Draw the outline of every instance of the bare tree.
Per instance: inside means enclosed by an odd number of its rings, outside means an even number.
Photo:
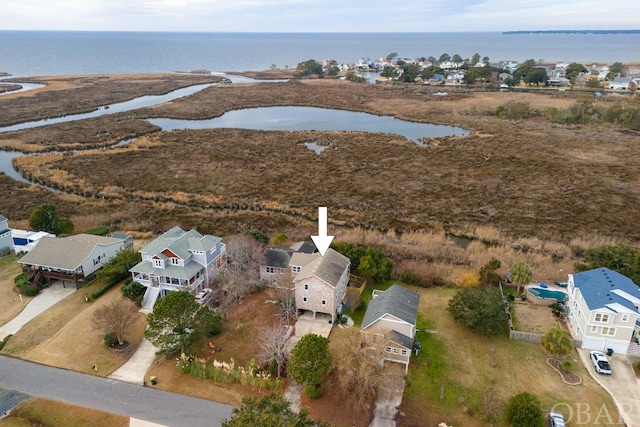
[[[257,356],[257,361],[262,365],[267,365],[272,363],[276,363],[277,369],[277,377],[280,378],[286,361],[286,357],[284,351],[284,347],[286,342],[290,337],[292,333],[292,327],[284,324],[277,324],[263,329],[258,339],[259,340],[260,350]]]
[[[295,285],[293,280],[294,276],[290,270],[286,270],[280,277],[278,281],[284,290],[277,302],[277,307],[279,311],[279,316],[285,320],[288,325],[291,320],[297,318],[297,313],[295,297]]]
[[[124,336],[137,319],[139,315],[137,307],[133,302],[123,299],[121,299],[99,308],[94,312],[92,320],[96,327],[105,331],[114,333],[120,345],[124,344]]]
[[[359,330],[351,327],[339,335],[332,337],[332,345],[330,349],[333,363],[331,379],[336,388],[340,390],[350,406],[355,409],[368,409],[373,402],[379,388],[391,388],[397,375],[393,371],[392,366],[385,368],[382,363],[384,352],[384,343],[369,342],[365,343],[361,341]]]
[[[225,318],[229,307],[234,301],[238,301],[244,294],[259,284],[259,268],[264,259],[264,246],[255,239],[248,236],[236,235],[229,237],[226,241],[228,263],[226,269],[222,271],[217,279],[217,284],[223,292],[221,303],[221,308]]]

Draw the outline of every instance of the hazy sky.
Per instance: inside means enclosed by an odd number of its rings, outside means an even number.
[[[94,30],[244,32],[425,32],[494,31],[534,29],[638,29],[640,25],[640,0],[364,0],[360,1],[342,0],[18,0],[12,1],[4,0],[0,14],[0,30]]]

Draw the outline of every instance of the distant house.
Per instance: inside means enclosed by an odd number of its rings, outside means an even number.
[[[92,279],[95,272],[101,268],[113,258],[118,252],[126,247],[127,243],[126,239],[83,234],[79,234],[62,238],[48,237],[41,238],[36,246],[18,261],[22,266],[23,272],[31,275],[30,282],[36,284],[45,279],[49,284],[54,280],[62,280],[63,286],[67,282],[73,282],[78,289]]]
[[[12,237],[14,250],[16,254],[30,252],[37,244],[42,238],[47,237],[56,237],[55,235],[44,231],[31,231],[27,229],[11,229],[11,233]]]
[[[629,77],[616,77],[608,83],[608,89],[628,90],[632,81],[633,80]]]
[[[640,289],[632,280],[621,274],[606,268],[600,268],[569,275],[567,288],[569,296],[567,306],[569,320],[577,339],[582,340],[582,348],[603,351],[610,348],[618,353],[627,354],[630,348],[631,341],[640,336]]]
[[[295,253],[290,263],[292,270],[299,270],[294,279],[296,306],[299,312],[310,311],[315,318],[318,313],[323,313],[331,316],[331,323],[335,322],[337,315],[342,313],[342,307],[346,297],[346,290],[350,276],[350,259],[332,249],[328,249],[323,258],[318,252],[313,254]]]
[[[292,245],[288,248],[276,247],[270,247],[265,250],[265,263],[260,266],[260,281],[270,286],[279,287],[282,285],[282,281],[287,275],[291,280],[300,270],[299,268],[292,270],[290,263],[292,257],[295,253],[304,254],[312,254],[316,251],[316,247],[312,244],[307,242],[299,242]]]
[[[364,343],[378,345],[384,347],[383,360],[404,364],[407,373],[410,356],[413,348],[416,329],[417,312],[420,298],[418,293],[409,290],[399,285],[395,284],[385,291],[375,294],[369,303],[361,326],[361,338]]]
[[[142,309],[152,309],[158,298],[164,296],[171,291],[182,290],[195,294],[204,288],[208,288],[210,283],[226,265],[227,261],[226,248],[220,237],[201,234],[195,230],[185,231],[177,225],[167,231],[140,250],[142,261],[129,270],[132,274],[133,279],[147,288],[142,303]]]
[[[11,231],[8,226],[8,219],[0,214],[0,256],[10,253],[13,247],[13,242],[11,234]]]
[[[455,72],[451,72],[447,73],[446,78],[446,85],[461,85],[465,84],[465,73],[461,71],[453,71]]]

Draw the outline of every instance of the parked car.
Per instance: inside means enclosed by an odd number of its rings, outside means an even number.
[[[201,305],[206,305],[209,301],[212,296],[213,291],[209,288],[205,288],[200,291],[195,297],[196,301],[197,302]]]
[[[602,352],[598,351],[590,351],[590,357],[593,363],[597,373],[611,375],[612,371],[608,360],[606,356]]]
[[[562,414],[558,412],[551,411],[549,414],[549,422],[551,427],[565,427],[565,422],[564,418]]]

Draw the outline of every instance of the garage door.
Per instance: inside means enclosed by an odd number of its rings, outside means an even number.
[[[604,351],[605,349],[606,340],[601,338],[588,337],[584,337],[583,339],[583,343],[582,348],[591,350],[595,350]]]

